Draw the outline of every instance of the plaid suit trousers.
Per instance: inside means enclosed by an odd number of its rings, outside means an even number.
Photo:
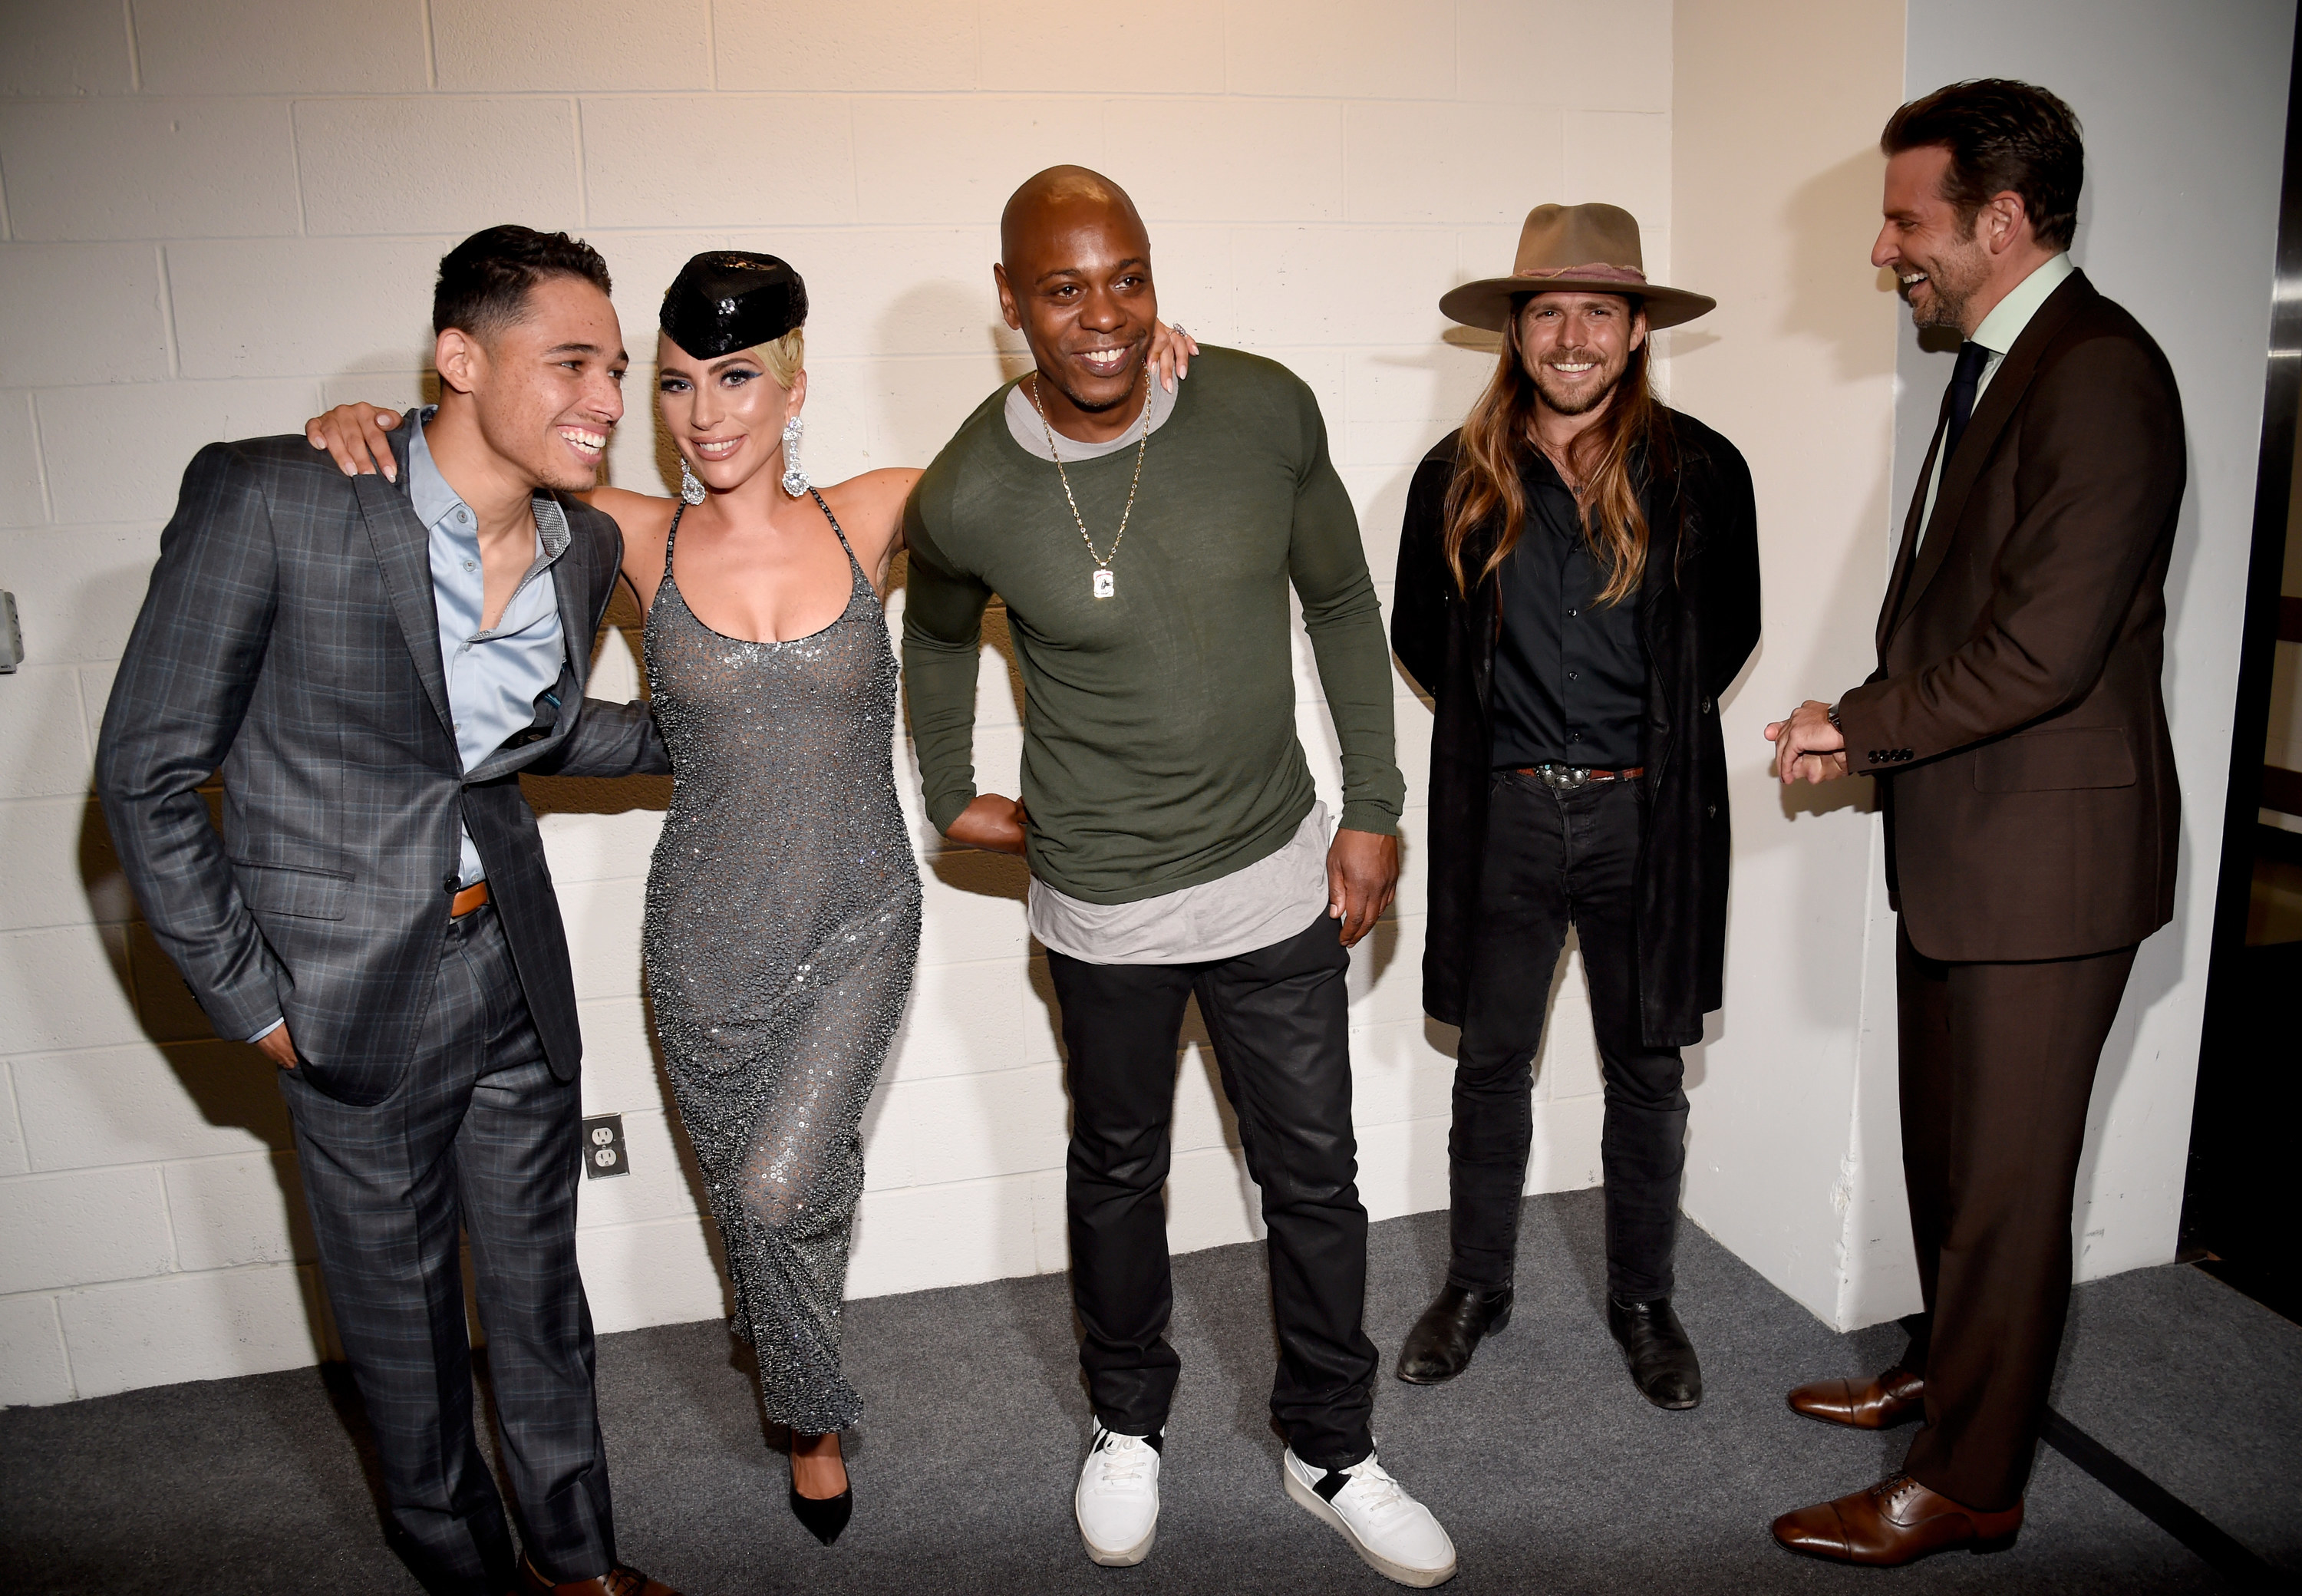
[[[357,1106],[327,1096],[296,1071],[281,1071],[335,1323],[359,1387],[380,1458],[394,1550],[435,1596],[500,1596],[516,1583],[517,1566],[501,1500],[475,1436],[458,1229],[467,1231],[507,1470],[526,1553],[542,1573],[566,1582],[605,1575],[615,1562],[609,1481],[594,1396],[593,1334],[574,1245],[580,1119],[579,1086],[554,1076],[529,1012],[499,915],[485,906],[449,925],[441,948],[436,985],[409,1071],[382,1102]]]

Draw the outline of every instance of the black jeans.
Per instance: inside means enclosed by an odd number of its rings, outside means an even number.
[[[517,1559],[499,1491],[475,1433],[458,1231],[467,1234],[495,1398],[500,1445],[528,1557],[543,1574],[569,1581],[607,1574],[615,1558],[607,1466],[594,1405],[592,1329],[577,1264],[575,1237],[581,1120],[580,1088],[551,1073],[495,909],[484,906],[451,923],[441,948],[437,987],[407,1073],[382,1103],[357,1107],[324,1096],[296,1071],[280,1071],[333,1317],[366,1410],[388,1500],[389,1540],[419,1582],[433,1596],[498,1596],[517,1582]]]
[[[1048,965],[1061,1008],[1073,1117],[1067,1188],[1074,1304],[1084,1331],[1081,1358],[1096,1419],[1116,1433],[1153,1434],[1166,1422],[1180,1361],[1164,1336],[1172,1302],[1163,1187],[1168,1175],[1179,1032],[1188,999],[1197,994],[1251,1175],[1260,1189],[1280,1355],[1270,1409],[1297,1455],[1315,1467],[1345,1468],[1368,1456],[1375,1349],[1363,1330],[1367,1220],[1357,1193],[1347,1028],[1346,957],[1336,921],[1323,915],[1303,933],[1256,951],[1206,964],[1094,965],[1050,950]]]
[[[1644,821],[1644,792],[1635,781],[1597,782],[1575,792],[1555,792],[1532,776],[1500,774],[1491,787],[1476,944],[1458,1057],[1450,1138],[1451,1284],[1486,1293],[1510,1286],[1531,1138],[1532,1065],[1544,1027],[1549,992],[1570,923],[1576,931],[1587,976],[1605,1095],[1602,1150],[1609,1286],[1617,1301],[1635,1302],[1669,1296],[1688,1106],[1679,1049],[1647,1047],[1641,1029],[1635,931],[1636,870]]]

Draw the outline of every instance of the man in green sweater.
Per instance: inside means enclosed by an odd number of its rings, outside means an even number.
[[[1369,1426],[1376,1352],[1362,1329],[1366,1218],[1357,1191],[1346,1012],[1347,955],[1392,899],[1404,782],[1394,762],[1389,651],[1351,505],[1331,464],[1316,399],[1277,364],[1211,348],[1172,395],[1151,380],[1146,359],[1156,311],[1147,233],[1127,195],[1097,173],[1060,166],[1028,181],[1005,207],[996,279],[1006,322],[1024,332],[1038,369],[979,406],[919,483],[906,514],[905,689],[930,819],[954,843],[1024,854],[1031,868],[1028,920],[1047,953],[1062,1014],[1074,1115],[1067,1192],[1074,1294],[1096,1431],[1073,1503],[1088,1555],[1106,1566],[1140,1562],[1153,1542],[1163,1432],[1180,1364],[1164,1335],[1172,1305],[1164,1205],[1180,1021],[1196,993],[1264,1205],[1281,1357],[1270,1406],[1289,1442],[1281,1473],[1286,1491],[1394,1581],[1425,1587],[1453,1576],[1455,1554],[1442,1529],[1376,1462]],[[1021,801],[976,790],[971,752],[982,613],[995,594],[1004,602],[1028,691]],[[1332,844],[1296,728],[1289,587],[1297,593],[1343,755],[1343,809]]]

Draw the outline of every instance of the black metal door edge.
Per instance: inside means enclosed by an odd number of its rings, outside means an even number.
[[[2273,1214],[2289,1216],[2294,1196],[2268,1190],[2272,1169],[2234,1152],[2232,1138],[2259,1138],[2264,1128],[2263,1089],[2289,1094],[2296,1079],[2290,1069],[2275,1068],[2281,1048],[2263,1046],[2261,972],[2246,945],[2263,769],[2262,729],[2267,722],[2280,616],[2281,573],[2293,482],[2298,401],[2302,403],[2302,50],[2290,68],[2280,217],[2256,500],[2229,770],[2181,1230],[2187,1255],[2205,1248],[2227,1254],[2248,1235],[2286,1251],[2287,1260],[2273,1266],[2250,1259],[2225,1277],[2290,1314],[2297,1281],[2289,1280],[2292,1242]]]
[[[2293,1592],[2297,1581],[2271,1565],[2050,1407],[2046,1412],[2044,1440],[2064,1457],[2180,1541],[2241,1592]]]

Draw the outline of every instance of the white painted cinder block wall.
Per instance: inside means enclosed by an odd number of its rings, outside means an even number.
[[[810,466],[822,477],[928,459],[961,416],[1019,363],[990,297],[996,209],[1020,179],[1057,160],[1093,164],[1130,187],[1152,224],[1164,308],[1200,336],[1282,359],[1316,388],[1385,592],[1411,466],[1466,410],[1491,360],[1446,340],[1434,300],[1453,281],[1508,269],[1520,215],[1538,200],[1613,199],[1647,219],[1649,267],[1668,276],[1672,35],[1669,0],[1610,5],[1607,52],[1634,71],[1542,65],[1534,39],[1588,36],[1588,10],[1566,0],[1189,0],[1049,20],[1018,0],[20,0],[0,11],[0,585],[18,594],[29,661],[0,682],[0,1402],[42,1402],[310,1363],[329,1345],[280,1101],[252,1051],[214,1040],[124,892],[88,788],[93,734],[184,462],[207,440],[289,431],[323,402],[418,396],[433,261],[464,232],[506,219],[582,232],[609,257],[630,347],[646,358],[658,294],[682,258],[702,247],[761,248],[792,258],[811,285]],[[1064,1113],[1043,970],[1022,930],[1019,877],[1001,861],[936,852],[900,746],[897,766],[928,867],[927,942],[909,1019],[867,1122],[869,1176],[850,1289],[863,1296],[1062,1268]],[[662,786],[562,787],[542,794],[584,1005],[589,1109],[626,1114],[636,1173],[584,1186],[582,1246],[601,1329],[713,1316],[723,1302],[638,998],[641,888]],[[1418,1012],[1420,810],[1408,812],[1409,876],[1395,920],[1358,953],[1353,980],[1363,1190],[1377,1216],[1442,1205],[1449,1061]],[[1183,1249],[1248,1238],[1251,1195],[1196,1048],[1184,1057],[1170,1231]],[[1542,1064],[1532,1189],[1596,1180],[1598,1082],[1579,973],[1568,972]],[[1012,786],[1017,699],[996,655],[986,655],[981,756],[988,785]],[[645,490],[660,484],[644,364],[633,370],[613,479]],[[1423,794],[1428,715],[1401,686],[1399,730],[1412,802]],[[1337,778],[1332,730],[1304,673],[1301,725],[1332,804]],[[599,692],[636,691],[628,630],[606,641]]]

